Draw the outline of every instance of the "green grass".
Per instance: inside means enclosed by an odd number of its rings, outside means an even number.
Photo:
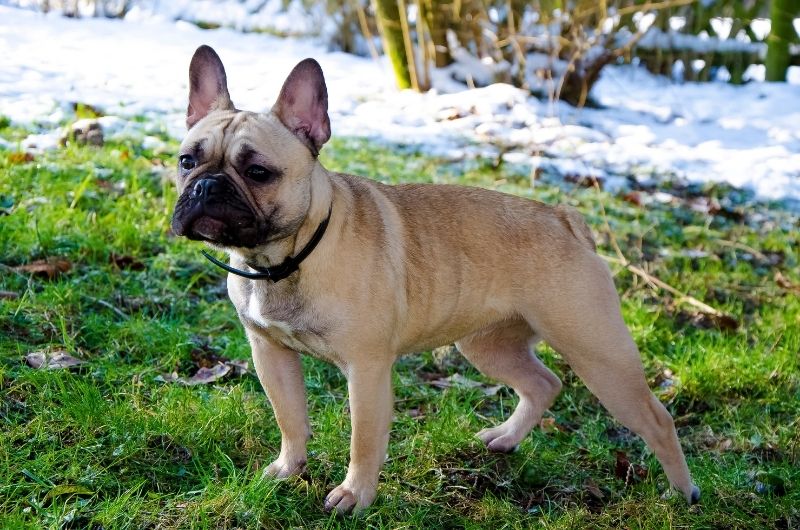
[[[401,360],[396,367],[396,418],[376,504],[357,517],[337,517],[321,512],[323,496],[345,476],[349,431],[345,381],[333,366],[304,358],[313,430],[308,471],[303,477],[280,482],[260,478],[260,470],[278,454],[279,433],[257,379],[251,374],[205,386],[186,387],[159,382],[155,377],[174,370],[184,376],[219,357],[247,359],[250,349],[226,295],[223,276],[200,256],[200,245],[169,236],[168,225],[175,194],[170,181],[174,153],[156,155],[131,144],[110,144],[101,149],[72,147],[27,161],[7,150],[0,153],[0,289],[19,295],[0,302],[0,528],[223,528],[227,527],[548,528],[797,528],[800,524],[800,302],[796,293],[775,283],[776,272],[798,284],[798,217],[775,206],[740,207],[729,189],[714,187],[692,191],[734,203],[713,217],[677,204],[640,207],[603,191],[538,182],[532,189],[526,176],[482,161],[457,164],[354,140],[339,139],[323,150],[328,168],[401,181],[459,182],[491,187],[553,203],[568,202],[580,208],[598,234],[604,226],[600,203],[626,256],[666,282],[735,316],[738,330],[705,329],[692,308],[653,290],[627,271],[613,265],[627,320],[640,347],[650,383],[675,417],[690,466],[704,494],[701,505],[688,508],[679,496],[665,496],[664,473],[640,440],[615,423],[557,355],[544,346],[540,356],[564,379],[565,389],[548,415],[555,428],[534,431],[513,455],[489,455],[472,433],[507,416],[516,400],[509,390],[487,398],[477,389],[437,389],[426,381],[455,373],[486,381],[457,355],[438,356],[428,352]],[[77,371],[42,371],[26,367],[24,355],[47,348],[62,349],[88,362]],[[10,267],[53,256],[68,258],[72,270],[52,280],[12,272]],[[648,470],[637,483],[627,484],[615,475],[616,452]],[[22,133],[2,123],[1,136],[18,140]],[[685,257],[685,249],[705,250],[708,257]],[[612,254],[606,237],[600,237],[600,252]],[[672,371],[672,384],[663,384],[665,370]]]

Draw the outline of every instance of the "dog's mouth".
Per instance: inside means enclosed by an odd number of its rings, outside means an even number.
[[[213,242],[219,240],[225,233],[226,226],[224,222],[209,216],[201,216],[193,222],[187,235],[190,239],[193,236],[197,236],[198,238],[208,240]]]
[[[187,188],[177,201],[172,220],[172,229],[176,235],[186,237],[193,240],[208,241],[219,245],[251,248],[260,244],[268,231],[258,219],[230,185],[221,180],[215,183],[215,192],[209,195],[197,193],[194,188]]]

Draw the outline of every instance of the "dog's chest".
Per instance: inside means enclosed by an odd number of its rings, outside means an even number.
[[[245,325],[256,328],[259,332],[268,336],[274,341],[292,350],[310,354],[333,361],[336,356],[332,354],[325,340],[323,327],[319,321],[311,312],[306,310],[303,304],[289,296],[276,296],[275,291],[271,292],[257,286],[249,290],[243,303],[237,304],[240,316]]]

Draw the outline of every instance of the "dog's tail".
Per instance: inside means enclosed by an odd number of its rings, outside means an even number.
[[[583,216],[575,208],[565,205],[557,205],[556,210],[560,220],[581,243],[594,252],[596,251],[596,244],[593,236]]]

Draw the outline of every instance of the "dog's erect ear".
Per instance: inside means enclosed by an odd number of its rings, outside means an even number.
[[[189,71],[190,89],[186,120],[187,128],[191,128],[201,119],[214,110],[232,110],[234,107],[228,92],[225,70],[219,57],[211,47],[203,45],[196,50],[192,58]]]
[[[312,153],[316,156],[323,145],[330,137],[331,133],[329,117],[327,113],[328,105],[327,91],[322,70],[319,64],[313,59],[308,58],[302,61],[294,68],[284,83],[276,103],[271,110],[289,130],[308,146]]]

